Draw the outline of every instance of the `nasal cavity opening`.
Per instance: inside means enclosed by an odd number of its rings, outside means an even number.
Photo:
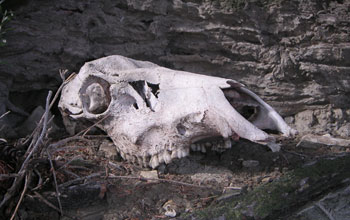
[[[227,100],[235,110],[241,114],[247,120],[252,122],[256,117],[260,107],[258,103],[248,95],[231,88],[227,89],[222,90]]]
[[[146,82],[149,88],[151,88],[151,91],[153,95],[157,98],[158,98],[159,90],[159,84],[154,84],[147,82]]]
[[[252,120],[257,112],[257,108],[259,107],[251,106],[245,106],[241,107],[241,108],[239,112],[243,117],[250,121]]]
[[[159,84],[153,84],[148,82],[144,80],[137,80],[139,81],[135,81],[129,82],[129,83],[140,96],[143,100],[148,108],[149,108],[153,111],[154,111],[155,105],[158,103],[157,98],[158,100],[159,88]],[[140,108],[137,106],[133,106],[137,109]]]

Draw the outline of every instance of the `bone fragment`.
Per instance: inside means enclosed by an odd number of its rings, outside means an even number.
[[[158,155],[153,155],[151,158],[149,166],[150,165],[154,170],[157,166],[158,167],[159,164]]]
[[[163,154],[164,161],[167,165],[168,164],[171,162],[171,156],[167,150],[165,150]]]
[[[163,163],[164,161],[163,152],[162,152],[158,154],[158,160],[159,164]]]
[[[173,159],[178,158],[177,151],[178,150],[174,149],[171,154],[171,159]]]

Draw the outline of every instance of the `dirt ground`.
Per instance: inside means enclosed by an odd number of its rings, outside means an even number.
[[[99,219],[109,220],[116,219],[127,219],[131,220],[144,219],[169,219],[176,216],[180,220],[182,214],[189,213],[247,192],[262,184],[274,181],[286,172],[321,157],[345,151],[345,149],[332,147],[312,149],[297,147],[297,140],[279,139],[282,147],[280,152],[272,152],[268,147],[242,140],[233,144],[231,149],[221,153],[209,150],[205,153],[197,152],[192,152],[189,157],[178,159],[167,165],[162,165],[155,171],[123,161],[115,150],[109,138],[103,135],[88,135],[83,138],[81,137],[55,147],[51,156],[55,166],[57,189],[60,194],[60,204],[56,195],[56,185],[48,161],[39,159],[33,164],[34,174],[29,189],[17,214],[17,219],[33,220],[50,219],[82,219],[86,220]],[[64,214],[63,218],[57,213],[61,208]]]

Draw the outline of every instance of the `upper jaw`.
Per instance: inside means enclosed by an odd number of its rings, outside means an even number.
[[[131,68],[123,73],[129,80],[118,81],[115,77],[100,74],[96,76],[89,76],[89,71],[82,71],[85,75],[73,79],[65,88],[63,92],[68,94],[60,102],[60,110],[66,110],[71,118],[83,118],[96,121],[114,112],[114,122],[118,122],[119,130],[114,130],[117,126],[105,126],[109,132],[124,159],[137,163],[144,166],[157,167],[161,162],[169,163],[175,158],[181,158],[188,155],[191,149],[205,152],[208,148],[221,150],[229,148],[233,141],[238,141],[239,137],[258,143],[268,145],[274,152],[279,149],[273,137],[264,131],[264,129],[276,130],[287,136],[295,135],[296,131],[288,126],[277,112],[255,94],[241,84],[231,80],[206,76],[197,77],[198,75],[169,70],[164,68],[156,68],[152,65],[152,69],[139,69]],[[173,106],[164,114],[163,120],[168,118],[164,115],[169,112],[174,114],[171,119],[184,117],[189,112],[183,112],[177,116],[177,111],[186,104],[182,103],[182,99],[175,100],[179,94],[173,96],[169,94],[174,88],[178,89],[179,85],[185,88],[192,88],[193,90],[186,90],[196,102],[195,106],[189,110],[191,114],[189,125],[199,123],[203,123],[208,130],[197,133],[190,125],[189,130],[194,133],[189,136],[176,139],[165,133],[160,129],[155,142],[149,141],[149,145],[143,145],[142,141],[138,144],[135,138],[139,132],[135,132],[138,126],[133,127],[125,132],[120,130],[122,126],[116,119],[123,111],[113,112],[114,105],[118,100],[113,96],[123,97],[125,110],[130,111],[126,97],[135,97],[138,111],[147,111],[147,117],[157,111],[159,106],[152,95],[152,85],[159,85],[159,93],[153,94],[161,104],[165,103]],[[86,103],[83,95],[79,97],[80,93],[90,92],[89,89],[78,90],[84,83],[89,82],[90,78],[94,82],[99,82],[107,94],[112,93],[105,103],[111,103],[101,110],[92,107],[90,98]],[[121,133],[130,134],[128,142],[118,139]],[[171,126],[171,134],[181,133],[181,129],[176,130],[176,124]],[[174,143],[155,143],[161,140],[172,138]],[[127,96],[120,96],[118,90],[123,90]],[[94,84],[87,84],[86,88],[94,89]],[[144,128],[149,123],[149,119],[145,118]],[[142,104],[145,98],[150,109],[146,109],[147,103]],[[140,83],[135,85],[130,80],[136,80]],[[199,93],[198,97],[192,95],[194,91]],[[135,113],[131,118],[139,120]],[[188,101],[187,94],[181,97]],[[137,91],[138,86],[142,86],[142,90]],[[148,135],[155,140],[154,134]],[[145,97],[140,97],[135,93],[139,93]],[[125,144],[125,148],[117,146]],[[71,98],[70,94],[77,94]],[[197,109],[201,114],[196,114]],[[174,80],[180,82],[174,84]],[[172,76],[169,81],[169,74]],[[219,135],[222,139],[218,140]],[[159,119],[154,121],[158,123]],[[185,74],[187,78],[184,80]]]

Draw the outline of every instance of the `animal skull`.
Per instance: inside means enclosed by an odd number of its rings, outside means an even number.
[[[78,75],[64,86],[59,104],[67,129],[74,130],[74,121],[82,119],[95,123],[101,121],[97,125],[109,135],[123,158],[138,164],[155,168],[161,163],[169,163],[175,158],[182,158],[189,154],[190,148],[205,152],[207,148],[219,150],[230,148],[232,140],[237,140],[241,137],[257,143],[266,144],[274,151],[279,149],[274,143],[274,138],[266,133],[261,129],[270,129],[279,131],[286,136],[294,135],[295,131],[289,127],[275,110],[256,95],[241,84],[233,80],[196,74],[164,68],[149,62],[139,61],[115,55],[99,59],[85,64],[81,69]],[[211,142],[216,142],[215,146]]]

